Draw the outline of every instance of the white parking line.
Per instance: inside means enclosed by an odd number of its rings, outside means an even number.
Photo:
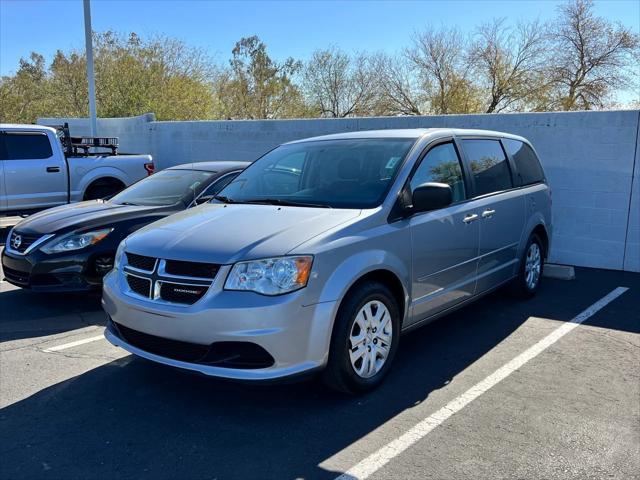
[[[105,338],[103,334],[98,336],[92,337],[76,341],[45,349],[43,351],[48,353],[55,352],[63,350],[88,343],[100,340]]]
[[[450,402],[445,406],[375,452],[335,479],[337,480],[364,480],[384,466],[391,460],[406,450],[421,439],[446,420],[528,362],[629,289],[625,287],[618,287],[582,312],[569,322],[565,323],[547,336],[526,350],[490,375]]]

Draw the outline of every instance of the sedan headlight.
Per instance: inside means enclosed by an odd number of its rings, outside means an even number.
[[[235,263],[226,280],[225,289],[230,290],[251,291],[266,295],[279,295],[297,290],[306,286],[309,278],[313,261],[313,256],[287,256]]]
[[[97,243],[104,239],[107,235],[113,231],[113,228],[107,228],[98,230],[79,233],[73,232],[62,236],[56,239],[50,241],[39,249],[43,252],[49,254],[78,250]]]

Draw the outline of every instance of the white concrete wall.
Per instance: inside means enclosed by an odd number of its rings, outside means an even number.
[[[528,138],[537,149],[553,190],[554,233],[552,242],[551,261],[571,265],[635,271],[640,271],[640,186],[638,140],[640,111],[568,112],[544,113],[333,119],[246,121],[155,122],[152,115],[123,119],[99,120],[99,135],[119,135],[122,150],[153,154],[158,169],[185,162],[212,160],[252,160],[281,143],[291,140],[336,132],[394,128],[438,127],[479,128],[514,133]],[[88,134],[87,119],[74,119],[69,123],[73,132]],[[60,124],[61,119],[40,119],[39,123]]]

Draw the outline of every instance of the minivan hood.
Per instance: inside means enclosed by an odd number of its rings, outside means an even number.
[[[52,208],[36,213],[20,221],[16,226],[16,230],[30,234],[45,234],[56,233],[71,228],[91,228],[97,226],[109,225],[117,221],[135,217],[167,208],[168,207],[123,205],[101,200],[91,200]]]
[[[228,264],[241,260],[263,258],[284,255],[302,243],[328,230],[359,216],[360,210],[240,204],[204,204],[198,207],[172,215],[148,225],[128,237],[126,251],[139,254],[169,259]]]

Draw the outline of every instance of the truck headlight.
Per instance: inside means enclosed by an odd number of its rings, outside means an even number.
[[[50,254],[78,250],[97,243],[104,239],[107,235],[113,231],[113,228],[107,228],[98,230],[79,233],[73,232],[62,236],[56,239],[55,238],[43,245],[40,249],[43,253]]]
[[[313,256],[286,256],[235,263],[227,278],[225,284],[225,290],[251,291],[266,295],[279,295],[301,289],[307,285],[313,261]]]

